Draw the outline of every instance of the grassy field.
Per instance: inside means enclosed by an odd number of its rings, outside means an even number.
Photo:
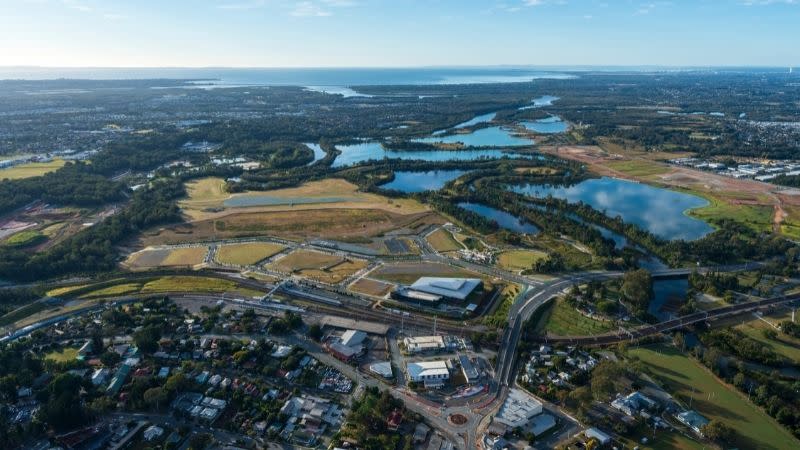
[[[56,362],[66,362],[73,361],[77,358],[78,354],[78,348],[71,347],[67,347],[58,351],[54,351],[49,353],[45,355],[45,359],[52,360]]]
[[[111,297],[130,295],[139,293],[142,287],[142,283],[125,283],[104,288],[89,292],[80,296],[80,298],[88,298]]]
[[[411,284],[421,277],[456,277],[483,278],[480,274],[438,263],[398,263],[396,264],[387,264],[371,272],[371,277],[399,284]]]
[[[402,214],[413,214],[429,211],[428,207],[412,199],[394,199],[371,193],[358,192],[358,186],[341,179],[326,179],[307,183],[297,187],[266,191],[252,191],[230,194],[224,191],[224,181],[219,178],[206,178],[186,183],[188,198],[178,203],[184,211],[193,221],[221,217],[230,213],[234,210],[286,211],[347,208],[345,209],[375,209],[396,212]],[[255,204],[247,207],[225,207],[225,200],[234,201],[243,198],[253,199],[266,198],[273,200],[285,200],[280,204],[271,204],[267,202],[262,205]]]
[[[698,208],[688,211],[688,215],[705,221],[711,223],[723,219],[730,219],[742,223],[755,230],[761,232],[768,232],[772,231],[773,225],[773,217],[774,211],[772,206],[765,205],[743,204],[738,204],[736,198],[725,198],[698,191],[683,189],[674,189],[702,197],[709,201],[709,205],[701,208]]]
[[[222,264],[245,265],[252,265],[283,250],[285,247],[279,244],[264,242],[253,242],[247,243],[225,245],[219,248],[216,257],[217,262]]]
[[[800,340],[791,337],[776,330],[768,324],[757,318],[736,327],[748,336],[757,341],[765,347],[773,350],[777,353],[793,361],[797,364],[800,364]],[[788,313],[764,316],[764,319],[776,325],[785,320],[789,320],[791,315]],[[778,333],[778,339],[769,339],[764,336],[764,330],[772,329]]]
[[[122,280],[117,284],[102,287],[82,293],[78,298],[85,299],[95,299],[99,298],[141,294],[148,294],[168,292],[207,293],[216,293],[233,292],[249,296],[254,296],[262,293],[246,288],[241,288],[233,281],[222,279],[198,276],[165,276],[141,281],[128,281]]]
[[[501,269],[517,272],[531,268],[536,261],[547,257],[546,253],[533,250],[513,250],[500,253],[497,257],[497,264]]]
[[[29,178],[43,175],[47,173],[52,172],[64,166],[66,162],[62,159],[56,159],[45,163],[33,163],[21,164],[10,168],[0,169],[0,180],[5,179],[18,179]]]
[[[2,244],[11,247],[26,247],[34,245],[46,240],[46,236],[42,232],[35,230],[24,230],[11,236],[5,240]]]
[[[580,313],[573,307],[568,304],[562,298],[550,303],[549,308],[542,317],[542,321],[539,326],[546,333],[558,336],[571,336],[601,334],[613,330],[615,326],[610,322],[605,322],[589,318]]]
[[[392,284],[366,278],[362,278],[349,286],[349,290],[367,295],[378,297],[382,297],[389,293],[394,288]]]
[[[428,242],[436,251],[441,252],[456,251],[464,248],[460,243],[456,241],[451,233],[444,229],[439,229],[426,237]]]
[[[285,273],[291,273],[329,283],[337,283],[369,265],[365,260],[346,259],[339,256],[308,250],[297,250],[281,258],[268,266],[274,270]]]
[[[146,269],[167,266],[194,266],[203,263],[206,255],[208,251],[208,247],[188,247],[186,248],[162,249],[145,249],[130,255],[124,264],[133,269]]]
[[[47,309],[47,305],[42,302],[35,302],[16,309],[0,317],[0,326],[8,326],[20,320]]]
[[[516,284],[508,285],[502,290],[498,301],[499,303],[495,309],[491,314],[484,317],[483,322],[488,326],[498,328],[502,328],[507,323],[509,319],[508,315],[512,305],[521,292],[521,286]]]
[[[692,407],[707,418],[718,420],[727,424],[735,430],[739,438],[737,442],[740,448],[754,448],[772,450],[800,448],[800,443],[790,433],[780,426],[754,405],[748,402],[730,387],[721,383],[708,371],[673,348],[664,346],[656,346],[647,348],[637,348],[629,351],[629,355],[638,357],[659,381],[663,383],[672,395],[688,404],[688,400],[692,397]]]

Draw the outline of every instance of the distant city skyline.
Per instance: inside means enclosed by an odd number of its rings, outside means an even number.
[[[76,0],[5,0],[0,5],[0,66],[79,67],[302,67],[611,66],[703,67],[716,66],[790,67],[800,63],[800,0],[725,0],[621,1],[579,0],[426,1],[352,0],[172,0],[168,1]]]

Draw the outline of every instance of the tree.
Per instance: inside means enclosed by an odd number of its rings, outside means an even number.
[[[158,349],[158,345],[161,335],[161,331],[158,327],[150,325],[152,326],[147,326],[136,332],[133,337],[135,345],[144,353],[153,353]]]
[[[47,389],[47,401],[40,410],[40,418],[58,431],[62,431],[72,429],[84,424],[88,418],[80,400],[81,379],[77,376],[66,373],[58,376],[49,383]]]
[[[710,440],[720,443],[728,443],[732,441],[735,435],[735,431],[730,427],[724,423],[720,422],[716,420],[712,420],[701,428],[702,433]]]
[[[621,289],[622,294],[631,304],[634,309],[638,311],[642,311],[646,310],[648,305],[654,294],[653,291],[652,277],[648,271],[644,269],[638,269],[638,270],[626,272],[623,277]]]
[[[151,408],[160,409],[161,405],[165,404],[168,400],[168,396],[167,391],[163,388],[159,387],[155,387],[146,390],[143,396],[144,400]]]
[[[313,340],[318,341],[322,338],[323,334],[322,328],[317,324],[314,324],[309,327],[308,332],[308,336],[312,338]]]

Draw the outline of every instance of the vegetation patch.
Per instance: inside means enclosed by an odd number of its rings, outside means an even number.
[[[436,251],[441,252],[457,251],[464,248],[453,236],[450,232],[444,229],[438,229],[426,237],[428,242]]]
[[[42,232],[35,230],[24,230],[11,236],[3,242],[3,245],[20,248],[27,247],[38,244],[46,240],[47,238]]]
[[[497,264],[501,269],[517,272],[525,270],[530,270],[537,261],[546,258],[547,254],[543,252],[532,250],[511,250],[500,253],[497,257]]]
[[[253,242],[247,243],[223,245],[217,250],[216,259],[221,264],[244,265],[251,265],[263,260],[285,249],[283,245],[267,242]]]
[[[660,346],[631,349],[628,354],[639,359],[648,372],[665,384],[668,391],[688,406],[691,398],[692,407],[708,419],[722,422],[736,430],[739,448],[782,449],[798,449],[798,441],[792,437],[790,433],[778,425],[764,413],[731,388],[722,383],[707,370],[672,347]]]
[[[540,329],[549,334],[557,336],[579,336],[601,334],[612,330],[615,328],[613,323],[608,321],[602,321],[590,318],[581,313],[573,306],[563,299],[558,299],[545,307],[548,308],[543,315],[540,324]]]
[[[78,353],[78,349],[73,347],[67,347],[57,351],[53,351],[45,355],[45,359],[51,360],[56,362],[63,363],[73,361],[77,359]]]

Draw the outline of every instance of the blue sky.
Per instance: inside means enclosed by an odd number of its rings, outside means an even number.
[[[276,67],[480,65],[666,65],[683,66],[734,65],[800,65],[800,0],[683,0],[661,1],[611,0],[127,0],[0,0],[0,65],[139,67],[198,67],[203,66]]]

